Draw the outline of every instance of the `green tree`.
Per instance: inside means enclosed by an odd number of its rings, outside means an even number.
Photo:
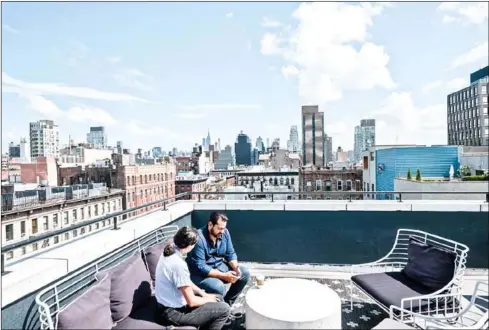
[[[417,169],[416,174],[416,181],[421,181],[422,177],[421,179],[421,174],[420,169]]]
[[[407,178],[407,180],[412,180],[412,176],[411,171],[412,170],[408,169]]]

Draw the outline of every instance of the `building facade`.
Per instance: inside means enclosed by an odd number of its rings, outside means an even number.
[[[123,205],[122,201],[124,192],[120,190],[114,190],[79,198],[69,198],[66,194],[66,187],[54,187],[62,192],[60,198],[56,198],[53,202],[44,202],[30,205],[30,207],[18,208],[12,210],[2,211],[2,246],[22,241],[31,237],[36,236],[108,215],[123,210]],[[55,246],[83,235],[110,227],[115,218],[111,218],[101,222],[76,229],[58,236],[52,237],[15,251],[7,252],[5,258],[7,260]],[[39,194],[30,198],[39,199]]]
[[[364,153],[364,166],[363,173],[364,191],[394,191],[394,179],[397,177],[405,178],[410,169],[413,179],[416,175],[417,168],[419,169],[422,177],[440,178],[449,177],[450,168],[452,165],[456,174],[460,166],[459,153],[459,147],[455,146],[388,146],[384,147],[380,146],[371,149]],[[383,195],[377,195],[377,199],[395,198],[388,194]],[[374,199],[376,195],[367,195],[369,198]]]
[[[324,137],[325,143],[324,145],[325,149],[324,153],[325,157],[325,165],[327,165],[332,162],[334,161],[333,149],[332,144],[332,137],[325,134]]]
[[[88,134],[87,132],[87,143],[94,148],[98,148],[102,149],[107,147],[107,137],[104,126],[98,126],[96,127],[90,127],[90,130]]]
[[[303,159],[302,163],[305,165],[314,165],[318,167],[323,167],[325,164],[324,149],[324,116],[323,112],[319,112],[319,109],[317,105],[311,106],[302,106],[302,139],[303,143],[302,152]]]
[[[157,201],[166,198],[174,198],[175,192],[176,166],[174,162],[168,162],[168,163],[152,165],[136,165],[122,166],[117,169],[116,183],[118,188],[125,190],[124,202],[124,209],[141,206],[148,203]],[[164,206],[162,202],[149,207],[132,212],[131,217],[159,207]]]
[[[375,119],[362,119],[359,126],[355,126],[354,137],[354,144],[353,159],[350,160],[356,163],[360,161],[362,157],[362,153],[375,145],[375,138],[376,132],[375,127],[376,127],[375,123]]]
[[[51,120],[41,120],[36,122],[31,122],[29,126],[30,146],[30,155],[32,158],[42,156],[50,156],[57,157],[59,156],[60,146],[59,127]]]
[[[268,193],[282,193],[277,195],[274,197],[278,200],[283,199],[297,199],[298,195],[292,193],[299,192],[299,174],[298,170],[281,171],[271,170],[255,170],[244,171],[236,173],[236,185],[244,188],[251,193],[255,195],[265,195]]]
[[[489,66],[471,74],[471,85],[447,96],[447,119],[448,141],[448,145],[483,146],[489,145],[489,126],[488,103],[488,88]]]
[[[224,149],[219,153],[217,158],[215,164],[214,168],[217,170],[228,170],[228,168],[234,166],[235,164],[234,156],[232,151],[232,147],[230,145],[226,145]]]
[[[350,169],[342,170],[331,170],[323,168],[317,168],[313,166],[300,168],[299,174],[300,186],[300,191],[308,193],[309,192],[316,192],[316,195],[308,194],[301,194],[301,199],[339,199],[341,200],[350,198],[349,192],[354,191],[362,191],[362,171]],[[351,199],[362,199],[362,195],[352,195]],[[334,194],[328,194],[328,192],[339,192]]]
[[[207,182],[207,177],[177,177],[175,184],[176,194],[196,192],[206,192]],[[196,195],[188,195],[183,199],[187,199],[198,200],[200,195],[195,194]],[[205,195],[200,197],[203,199],[206,197]]]
[[[291,126],[289,134],[289,139],[287,142],[287,150],[290,152],[300,152],[299,136],[298,129],[296,125],[292,125],[294,126]]]

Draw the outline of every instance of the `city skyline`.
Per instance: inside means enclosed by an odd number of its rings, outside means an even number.
[[[120,140],[131,150],[160,146],[166,150],[173,148],[188,150],[205,136],[209,128],[214,139],[221,138],[221,146],[233,145],[241,129],[254,141],[258,136],[287,142],[291,125],[297,125],[301,131],[301,105],[316,104],[324,115],[325,133],[333,138],[333,151],[340,145],[345,150],[353,149],[354,128],[362,118],[376,118],[376,144],[447,144],[446,96],[469,84],[468,74],[487,64],[487,3],[397,3],[391,4],[285,3],[3,3],[2,147],[5,151],[10,141],[18,142],[21,137],[28,137],[29,123],[44,119],[54,120],[60,128],[61,144],[67,144],[69,135],[77,141],[85,140],[89,126],[106,126],[110,146]],[[131,16],[133,24],[125,24],[127,15]]]

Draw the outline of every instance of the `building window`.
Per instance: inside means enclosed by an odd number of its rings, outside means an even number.
[[[68,211],[65,211],[63,214],[63,218],[64,224],[68,224],[69,222],[69,215]]]
[[[55,244],[59,243],[59,236],[55,236],[53,239],[54,243]]]
[[[342,180],[338,180],[337,183],[337,191],[342,191],[343,186],[342,184]]]
[[[6,260],[12,259],[13,257],[13,251],[10,251],[6,253]]]
[[[98,215],[98,204],[95,204],[94,207],[94,216],[97,217]]]
[[[14,240],[13,239],[13,224],[9,224],[5,226],[6,234],[6,241]]]
[[[45,248],[50,246],[49,239],[50,238],[43,240],[42,246],[40,247]]]
[[[90,220],[91,216],[91,206],[89,206],[87,207],[88,213],[88,217]]]
[[[58,221],[58,214],[53,214],[53,229],[57,228],[59,224]]]
[[[31,229],[32,234],[36,234],[38,232],[38,228],[37,219],[32,219],[31,222],[31,227],[32,231]]]
[[[348,191],[352,190],[352,182],[351,180],[347,180],[346,183],[346,190]]]
[[[64,239],[65,241],[69,240],[69,233],[65,233],[64,235]]]
[[[101,203],[101,215],[104,215],[105,213],[105,204],[103,203]]]
[[[77,221],[77,209],[73,209],[72,212],[73,221]]]
[[[38,250],[38,243],[33,243],[32,246],[32,251],[34,251]]]
[[[43,228],[44,230],[48,230],[49,229],[48,216],[44,216],[43,219]]]
[[[26,253],[26,247],[24,247],[26,246],[22,247],[21,252],[22,255],[25,255]]]
[[[21,221],[21,237],[24,237],[26,234],[26,221]]]
[[[84,218],[85,209],[83,208],[84,207],[80,208],[80,216],[81,220],[84,220],[85,216]]]
[[[76,229],[72,231],[72,233],[74,238],[77,237],[78,233]]]
[[[80,231],[81,236],[82,235],[85,234],[86,229],[84,228],[86,227],[82,227]]]

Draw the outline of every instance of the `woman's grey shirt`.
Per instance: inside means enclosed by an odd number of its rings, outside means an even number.
[[[187,303],[179,288],[192,285],[189,270],[187,264],[183,259],[182,254],[177,249],[173,255],[166,257],[162,254],[157,265],[155,283],[155,296],[159,304],[160,304],[166,307],[179,308],[187,305]]]

